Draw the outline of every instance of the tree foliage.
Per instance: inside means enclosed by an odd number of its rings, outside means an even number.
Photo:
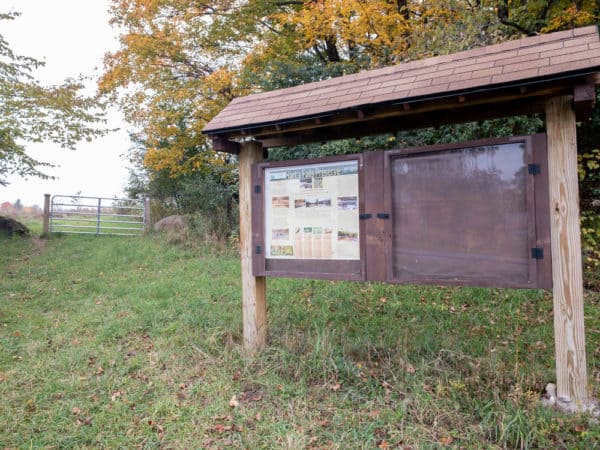
[[[90,140],[95,136],[104,132],[95,126],[102,121],[102,108],[97,99],[82,96],[79,91],[84,87],[80,82],[68,80],[59,86],[44,86],[34,79],[33,73],[36,68],[41,67],[44,63],[32,58],[19,55],[14,52],[7,41],[0,34],[0,185],[5,185],[7,176],[13,174],[48,178],[43,171],[43,167],[50,167],[51,163],[38,161],[26,153],[25,142],[36,142],[49,141],[59,144],[63,147],[73,149],[76,143],[82,140]],[[18,13],[0,14],[0,20],[12,20],[18,17]]]
[[[100,80],[101,90],[119,99],[130,123],[134,125],[143,143],[137,157],[140,169],[147,170],[146,186],[170,185],[175,189],[195,174],[219,174],[215,192],[227,192],[236,177],[234,161],[213,151],[201,132],[204,125],[235,97],[250,93],[281,88],[417,59],[455,52],[529,35],[596,23],[600,13],[597,1],[543,0],[528,1],[506,0],[242,0],[217,0],[209,3],[192,0],[112,0],[112,24],[122,29],[120,50],[106,56],[104,76]],[[357,152],[371,149],[537,131],[542,125],[541,119],[523,117],[402,133],[395,136],[384,136],[272,150],[269,157],[277,159]]]
[[[127,119],[144,134],[147,146],[144,164],[151,170],[166,170],[174,177],[223,163],[222,157],[213,153],[201,133],[202,127],[235,97],[253,92],[289,86],[410,60],[463,50],[506,40],[515,35],[532,34],[592,23],[598,18],[598,2],[586,0],[574,2],[564,0],[523,2],[517,1],[439,0],[314,0],[308,1],[262,0],[198,2],[193,0],[112,0],[112,24],[122,30],[120,49],[105,58],[106,71],[99,84],[104,92],[119,93]]]

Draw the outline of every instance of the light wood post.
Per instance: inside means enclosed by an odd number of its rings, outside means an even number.
[[[44,194],[44,205],[43,220],[43,224],[42,237],[47,238],[45,237],[49,237],[49,232],[50,210],[50,194]]]
[[[150,197],[144,197],[144,232],[146,233],[150,232],[152,226],[151,219],[151,202]]]
[[[575,115],[571,107],[572,99],[569,95],[549,99],[546,103],[546,124],[547,134],[550,201],[554,320],[557,384],[557,397],[559,401],[570,402],[575,409],[584,411],[588,402],[583,300],[583,289],[579,213],[576,131],[576,122]]]
[[[251,199],[252,195],[252,175],[251,168],[252,164],[262,161],[263,157],[262,145],[257,141],[242,142],[239,157],[239,199],[240,221],[240,242],[243,310],[243,329],[244,345],[247,349],[252,351],[262,347],[266,344],[266,277],[254,277],[252,273],[252,256],[253,252]]]

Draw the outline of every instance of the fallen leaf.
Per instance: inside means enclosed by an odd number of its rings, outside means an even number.
[[[76,415],[80,415],[81,413],[81,409],[77,407],[73,407],[71,411],[72,413],[72,414]]]
[[[443,437],[438,440],[439,443],[446,446],[450,445],[453,441],[453,438],[450,436],[445,436],[447,437]]]
[[[230,400],[229,402],[229,406],[233,408],[237,407],[239,406],[239,402],[237,398],[238,397],[234,395]]]
[[[121,397],[124,393],[125,392],[120,391],[116,391],[111,395],[111,399],[113,402],[117,399]]]
[[[331,390],[336,391],[337,391],[341,388],[341,384],[340,383],[336,383],[331,386]]]
[[[20,331],[16,331],[11,334],[15,337],[22,337],[23,335]]]
[[[255,418],[256,421],[261,421],[262,417],[261,413],[257,413],[254,418]]]
[[[102,375],[104,372],[104,368],[103,370],[102,366],[99,366],[96,371],[97,376],[98,375]]]
[[[390,447],[389,446],[387,442],[387,441],[384,440],[379,443],[378,448],[382,449],[386,449]]]
[[[576,425],[575,427],[575,431],[580,433],[586,431],[586,430],[585,426],[581,425]]]
[[[229,425],[217,424],[213,426],[212,425],[211,430],[216,432],[220,434],[224,433],[226,431],[231,431],[232,429],[232,425]]]
[[[212,418],[213,420],[222,421],[229,421],[233,420],[233,416],[229,415],[219,415],[217,416],[213,416]]]
[[[416,370],[411,364],[408,364],[406,369],[408,373],[413,374],[417,371]]]
[[[77,424],[81,426],[88,426],[92,424],[92,417],[86,417],[82,418],[78,418],[77,420]]]

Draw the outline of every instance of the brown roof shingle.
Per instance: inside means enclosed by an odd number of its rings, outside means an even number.
[[[442,96],[469,90],[484,89],[508,83],[521,83],[529,80],[583,70],[600,70],[600,38],[597,26],[589,26],[581,28],[520,39],[452,54],[415,61],[284,89],[255,94],[235,99],[204,127],[204,132],[210,134],[225,130],[239,129],[280,122],[287,122],[353,108],[357,108],[389,102],[409,101],[430,97]]]

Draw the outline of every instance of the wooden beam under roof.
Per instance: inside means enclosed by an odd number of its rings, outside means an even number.
[[[491,91],[473,93],[467,96],[463,94],[464,102],[459,102],[457,95],[413,102],[408,109],[405,103],[388,104],[362,111],[360,115],[355,111],[347,111],[336,116],[322,117],[319,124],[309,119],[284,126],[280,125],[267,126],[245,131],[261,142],[265,148],[288,146],[348,138],[355,138],[404,130],[527,114],[543,113],[546,98],[556,95],[574,95],[574,108],[578,113],[578,120],[583,120],[591,112],[590,103],[595,97],[593,82],[596,78],[586,77],[575,77],[571,79],[565,79],[534,83],[524,86],[508,86]],[[218,139],[235,139],[237,132],[230,134],[226,133],[220,135]],[[594,97],[590,98],[590,92],[594,92]]]

